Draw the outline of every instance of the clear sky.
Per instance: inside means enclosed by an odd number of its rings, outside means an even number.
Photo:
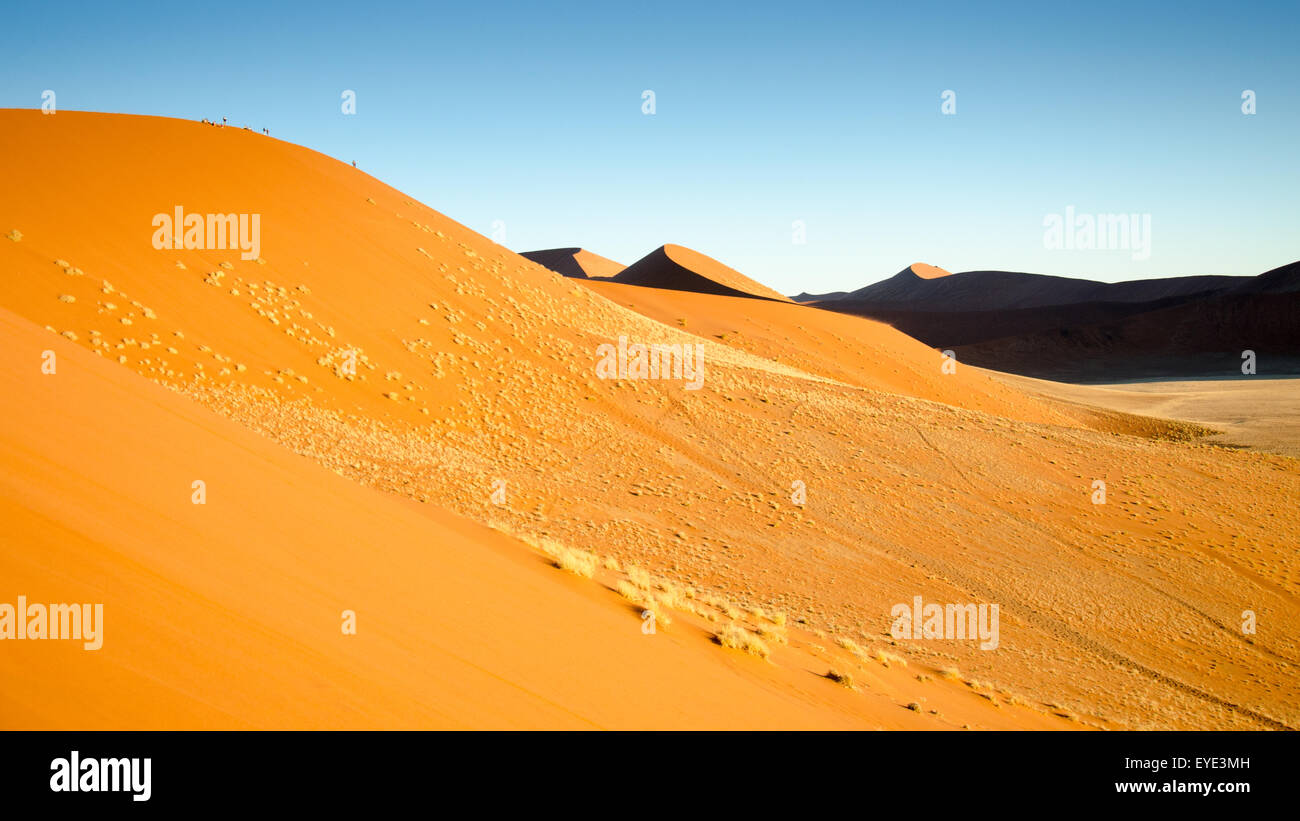
[[[666,241],[690,246],[786,293],[854,289],[922,260],[954,271],[999,268],[1116,280],[1193,273],[1254,274],[1300,258],[1300,3],[1102,2],[1076,3],[774,3],[512,3],[303,3],[8,3],[0,31],[0,107],[39,108],[43,89],[55,90],[58,108],[218,119],[223,116],[350,162],[485,235],[504,222],[506,245],[515,250],[580,245],[627,264]],[[1044,219],[1069,207],[1081,214],[1150,214],[1150,257],[1135,260],[1132,251],[1046,249]],[[356,114],[341,113],[341,93],[356,91]],[[1256,114],[1242,114],[1242,91],[1255,91]],[[956,92],[956,114],[941,113],[943,91]],[[655,92],[655,114],[643,114],[644,90]],[[794,221],[805,225],[806,243],[794,243]]]

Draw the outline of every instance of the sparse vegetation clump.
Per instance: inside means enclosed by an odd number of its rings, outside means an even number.
[[[909,664],[906,659],[898,655],[882,649],[877,649],[874,654],[874,659],[886,667],[890,667],[893,662],[905,667]]]
[[[861,658],[865,658],[866,654],[865,650],[852,639],[845,637],[839,637],[836,641],[839,646],[847,650],[856,657]]]
[[[644,590],[649,590],[653,585],[653,581],[649,573],[643,569],[635,566],[629,566],[626,570],[629,582],[633,585]]]
[[[715,642],[724,647],[735,649],[766,659],[771,652],[763,640],[740,625],[733,622],[722,626],[714,635]]]
[[[626,581],[619,581],[616,587],[616,592],[625,598],[635,603],[640,603],[643,599],[643,595],[642,591],[633,585]]]
[[[591,578],[600,563],[599,557],[592,552],[580,549],[570,548],[558,542],[548,539],[540,539],[538,545],[551,559],[554,566],[585,578]]]
[[[849,689],[855,689],[853,680],[851,675],[831,668],[826,675],[826,678],[836,682]]]
[[[653,594],[626,581],[620,581],[615,588],[617,593],[635,605],[654,614],[655,623],[660,626],[668,626],[673,622],[666,611],[667,605]]]
[[[949,666],[951,667],[945,667],[938,671],[941,678],[948,680],[960,680],[960,673],[958,668]]]

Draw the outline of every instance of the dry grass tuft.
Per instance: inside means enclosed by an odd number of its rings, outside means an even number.
[[[853,680],[850,674],[842,672],[832,668],[828,672],[825,677],[842,685],[849,689],[855,689]]]
[[[892,662],[905,667],[909,664],[906,659],[898,655],[882,649],[877,649],[872,657],[877,661],[886,667],[890,667]]]
[[[620,581],[616,587],[616,591],[620,595],[645,611],[649,611],[654,614],[656,625],[666,627],[672,624],[672,619],[666,611],[666,605],[651,593],[636,586],[626,581]]]
[[[589,551],[579,549],[569,548],[558,542],[548,539],[540,539],[537,544],[551,559],[554,566],[585,578],[591,578],[600,562],[599,556]]]
[[[714,641],[724,647],[741,650],[747,653],[766,659],[770,653],[768,646],[756,635],[733,622],[723,626],[714,635]]]
[[[626,570],[630,583],[644,590],[648,590],[652,588],[653,584],[653,580],[649,573],[643,569],[635,566],[629,566]]]
[[[866,658],[866,651],[851,638],[844,637],[840,637],[835,640],[839,646],[847,650],[856,657],[861,658]]]

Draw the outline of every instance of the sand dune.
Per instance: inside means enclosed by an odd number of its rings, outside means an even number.
[[[1300,262],[1294,262],[1270,270],[1255,277],[1247,279],[1232,290],[1233,294],[1291,293],[1300,292]]]
[[[1073,419],[1050,404],[1028,400],[1020,391],[1009,391],[983,371],[963,368],[952,374],[943,373],[941,354],[883,324],[859,317],[821,312],[812,307],[772,301],[752,302],[740,297],[666,291],[611,282],[584,282],[596,293],[665,324],[680,327],[703,338],[716,339],[760,357],[847,384],[1028,421],[1071,425]]]
[[[952,275],[949,271],[940,267],[917,262],[897,274],[895,278],[906,278],[934,279]],[[850,292],[840,291],[820,294],[813,294],[804,292],[792,298],[796,302],[803,303],[820,302],[838,300],[850,297]]]
[[[582,248],[560,248],[521,252],[520,255],[564,276],[574,278],[606,278],[614,276],[627,267]]]
[[[358,486],[169,391],[0,309],[0,340],[17,360],[32,363],[53,351],[56,373],[26,367],[0,373],[0,403],[9,422],[1,439],[3,513],[9,548],[0,553],[5,592],[36,601],[100,602],[105,606],[105,644],[91,653],[75,643],[8,642],[0,656],[0,727],[14,728],[643,728],[887,728],[1028,727],[1076,729],[1080,724],[937,675],[927,688],[916,688],[915,670],[878,664],[857,673],[859,693],[823,679],[826,670],[861,667],[849,654],[815,646],[813,636],[790,629],[788,645],[774,645],[772,663],[717,649],[709,640],[710,622],[685,616],[647,636],[637,609],[609,589],[611,573],[597,583],[562,574],[519,541],[446,512]],[[344,610],[356,615],[356,634],[342,632]],[[204,483],[205,504],[192,503],[195,478]],[[926,711],[907,709],[920,696]]]
[[[1300,566],[1294,550],[1300,469],[1288,458],[1198,445],[1199,428],[1155,421],[1142,437],[1130,416],[1094,414],[996,382],[963,364],[945,374],[939,354],[880,324],[777,301],[563,279],[340,162],[257,134],[159,118],[2,111],[0,218],[0,275],[13,345],[71,351],[64,362],[100,380],[41,410],[22,404],[44,377],[36,367],[6,376],[5,403],[24,422],[5,433],[6,521],[37,549],[8,548],[4,573],[68,600],[100,593],[123,611],[127,671],[105,667],[97,726],[127,726],[149,714],[166,726],[453,726],[671,726],[923,726],[1298,727]],[[890,608],[917,595],[929,601],[1000,603],[1004,617],[999,648],[986,652],[964,639],[894,640]],[[226,250],[154,250],[150,219],[179,205],[194,213],[260,213],[260,260]],[[97,722],[72,705],[53,656],[0,684],[6,727]],[[623,337],[644,344],[700,346],[703,381],[598,377],[598,349]],[[188,502],[194,464],[210,464],[219,486],[244,483],[234,515],[213,529]],[[374,609],[386,644],[359,658],[336,648],[340,600],[356,598],[359,616]],[[594,579],[574,578],[483,524],[531,543],[599,553]],[[235,630],[210,689],[185,625]],[[774,635],[766,663],[708,641],[730,622]],[[624,582],[675,619],[667,633],[646,638],[628,602],[607,590]],[[1259,634],[1245,636],[1238,626],[1243,609],[1259,613]],[[269,679],[277,714],[250,695]],[[832,667],[853,677],[855,691],[824,678]],[[709,267],[663,252],[694,277]],[[644,678],[625,696],[619,667]],[[1108,483],[1106,504],[1090,502],[1096,479]],[[258,623],[267,596],[285,600]],[[181,511],[166,506],[183,479]],[[542,654],[558,645],[568,668]]]
[[[904,309],[947,312],[1023,309],[1091,302],[1144,302],[1171,297],[1227,290],[1246,282],[1247,277],[1219,276],[1188,276],[1106,283],[1068,277],[1004,271],[970,271],[938,277],[920,275],[913,266],[888,279],[851,292],[829,304],[832,309],[856,313],[878,308]]]
[[[934,287],[905,272],[892,279],[842,297],[818,302],[819,307],[880,320],[927,344],[955,351],[961,362],[1043,378],[1101,381],[1128,378],[1226,375],[1239,371],[1241,351],[1249,349],[1268,360],[1262,374],[1300,373],[1300,325],[1291,320],[1296,309],[1300,264],[1294,263],[1254,277],[1181,277],[1110,284],[1035,275],[980,271],[945,278],[946,288]]]
[[[653,288],[734,296],[758,297],[789,302],[787,297],[700,253],[677,245],[664,245],[629,266],[613,278],[616,282]]]
[[[911,272],[919,278],[928,280],[951,276],[951,272],[937,266],[930,265],[925,263],[913,263],[909,268]]]
[[[1143,304],[1147,311],[1102,311],[1090,318],[1088,310],[1061,317],[1058,323],[954,347],[958,357],[965,361],[1025,375],[1079,381],[1200,376],[1221,377],[1242,376],[1243,353],[1250,350],[1255,358],[1255,374],[1272,376],[1300,373],[1300,324],[1295,320],[1300,307],[1300,292],[1233,292],[1167,305],[1163,302]],[[991,320],[986,327],[997,327],[997,320]]]
[[[1026,708],[1011,720],[947,681],[927,689],[946,717],[911,712],[881,691],[866,697],[814,676],[837,663],[801,648],[778,647],[777,665],[715,649],[698,625],[676,624],[647,637],[637,613],[604,586],[558,572],[516,540],[431,507],[362,488],[187,400],[2,310],[0,338],[16,362],[39,363],[43,349],[56,352],[56,375],[25,366],[0,372],[0,401],[7,421],[1,441],[6,548],[0,555],[5,600],[102,602],[105,610],[104,647],[88,652],[75,642],[6,641],[0,656],[0,727],[11,728],[738,727],[940,727],[987,721],[992,726],[1069,724]],[[909,675],[882,667],[870,680],[879,690],[898,689]],[[356,635],[342,633],[344,610],[357,614]],[[192,504],[192,482],[205,482],[206,504]]]

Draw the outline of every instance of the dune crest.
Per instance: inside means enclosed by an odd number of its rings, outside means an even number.
[[[948,276],[951,276],[951,272],[942,268],[924,263],[917,262],[912,264],[909,268],[914,274],[922,279],[935,279]]]
[[[648,254],[613,277],[614,281],[631,285],[672,290],[735,296],[756,297],[786,302],[790,301],[787,297],[761,284],[708,256],[682,246],[667,244]]]
[[[623,271],[626,266],[582,248],[573,247],[520,252],[520,256],[535,262],[566,277],[582,279],[587,278],[610,278]]]

